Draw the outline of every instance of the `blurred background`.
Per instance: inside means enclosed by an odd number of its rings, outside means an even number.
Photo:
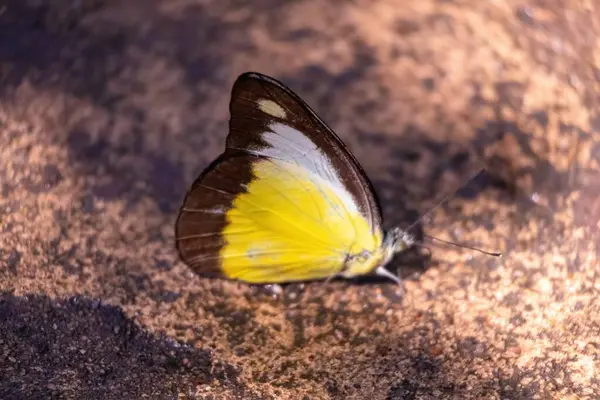
[[[600,131],[600,10],[595,1],[357,0],[353,1],[79,0],[0,0],[0,343],[0,398],[196,398],[371,399],[593,398],[600,390],[600,360],[598,254]],[[173,232],[176,215],[188,187],[205,166],[224,150],[231,84],[245,70],[272,75],[298,93],[346,142],[370,176],[383,206],[386,226],[411,224],[448,193],[458,192],[419,227],[428,234],[504,252],[502,260],[455,249],[432,249],[431,260],[392,263],[406,280],[407,295],[400,297],[393,283],[377,280],[286,285],[279,296],[268,289],[196,277],[176,257]],[[468,182],[468,178],[484,166],[487,172]]]

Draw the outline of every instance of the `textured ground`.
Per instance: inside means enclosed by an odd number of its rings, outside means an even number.
[[[594,1],[357,0],[352,2],[262,0],[251,2],[212,0],[72,0],[0,0],[0,399],[234,398],[297,399],[589,399],[600,394],[599,222],[600,218],[600,9]],[[227,130],[229,91],[236,76],[249,69],[276,76],[299,93],[347,142],[372,178],[389,224],[408,225],[485,163],[491,172],[473,181],[420,227],[427,233],[506,252],[501,260],[466,251],[433,249],[430,261],[395,260],[406,280],[407,296],[400,298],[393,283],[379,280],[288,285],[278,297],[266,289],[196,277],[175,257],[173,224],[188,184],[222,150]]]

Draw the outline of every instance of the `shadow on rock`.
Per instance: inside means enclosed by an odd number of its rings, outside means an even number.
[[[235,384],[237,392],[241,390],[236,378],[239,371],[233,366],[214,362],[209,351],[190,348],[168,338],[158,338],[145,331],[125,316],[119,307],[102,304],[95,300],[78,296],[56,301],[42,295],[19,297],[4,293],[0,295],[0,335],[4,356],[0,361],[0,367],[3,372],[0,382],[0,398],[114,398],[124,396],[135,399],[143,394],[152,393],[159,398],[177,397],[178,393],[191,394],[203,386],[217,380],[226,385]]]
[[[7,61],[0,71],[1,97],[28,104],[36,100],[17,95],[25,84],[34,87],[36,91],[57,90],[65,94],[65,99],[42,107],[49,110],[50,119],[60,120],[59,130],[48,133],[52,142],[63,142],[70,153],[70,165],[78,174],[86,177],[86,185],[93,196],[106,200],[125,199],[128,205],[136,204],[143,197],[153,198],[163,213],[173,212],[179,206],[186,188],[183,168],[178,160],[176,139],[186,135],[186,141],[195,143],[196,148],[204,146],[205,137],[196,133],[205,129],[206,122],[197,109],[212,99],[205,93],[216,86],[227,76],[226,54],[236,53],[235,46],[242,45],[234,40],[222,41],[234,29],[199,5],[189,5],[178,15],[167,15],[160,12],[159,2],[132,2],[130,7],[111,9],[110,17],[106,15],[107,1],[18,2],[9,0],[2,8],[0,18],[0,60]],[[147,28],[126,22],[133,15],[143,20],[152,21]],[[82,111],[82,102],[90,104],[94,110]],[[44,118],[37,114],[31,118]]]

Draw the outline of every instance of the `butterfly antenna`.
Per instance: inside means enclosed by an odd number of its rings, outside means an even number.
[[[498,257],[502,256],[502,252],[490,252],[474,247],[466,245],[448,241],[424,234],[424,236],[435,241],[454,246],[462,248],[464,248],[476,251],[486,255],[495,256],[493,257]],[[418,246],[423,246],[423,244],[421,243],[413,243]]]
[[[424,214],[415,221],[404,230],[408,231],[420,222],[421,222],[434,211],[442,205],[449,199],[454,196],[459,189],[467,185],[472,181],[486,169],[482,168],[471,176],[469,178],[466,182],[459,185],[452,191],[451,191],[443,197],[441,201],[439,201],[436,205],[431,208]]]
[[[457,193],[460,188],[466,186],[478,176],[484,172],[486,168],[481,168],[476,173],[472,174],[466,182],[459,185],[452,191],[447,194],[433,207],[411,224],[405,231],[408,231],[437,209]],[[491,256],[499,257],[503,254],[499,252],[489,252],[481,249],[466,245],[448,241],[424,234],[424,236],[432,240],[457,247],[476,251]],[[427,248],[424,243],[412,240],[411,245]]]

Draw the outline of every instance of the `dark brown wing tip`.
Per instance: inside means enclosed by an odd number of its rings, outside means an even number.
[[[271,81],[276,81],[275,79],[264,74],[258,72],[252,71],[248,71],[239,75],[235,82],[240,81],[248,79],[255,79]]]
[[[293,95],[295,95],[293,91],[280,81],[270,76],[257,72],[251,71],[241,73],[233,84],[232,93],[233,94],[239,86],[247,81],[251,80],[255,80],[272,84],[280,88]]]

